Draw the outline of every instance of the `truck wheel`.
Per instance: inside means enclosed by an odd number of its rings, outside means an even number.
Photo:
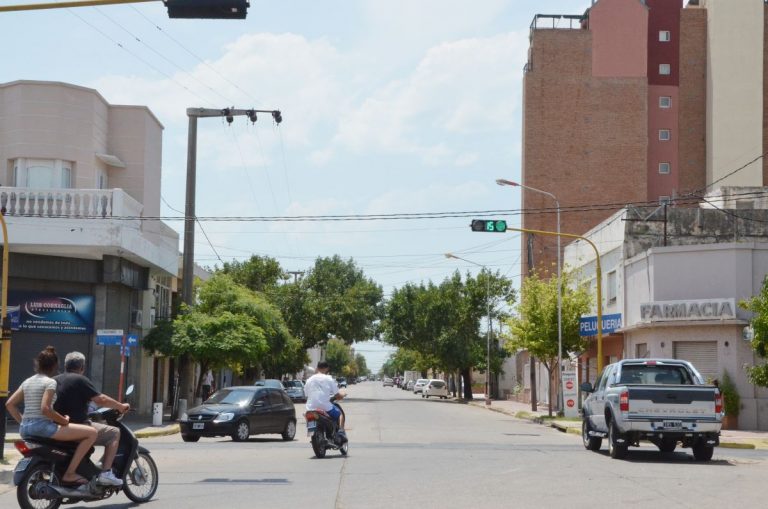
[[[626,457],[628,450],[628,445],[626,443],[618,443],[617,440],[621,437],[616,425],[612,422],[610,422],[608,435],[609,449],[609,454],[612,459],[622,459]]]
[[[582,423],[582,437],[584,445],[587,450],[596,451],[600,449],[602,442],[602,438],[595,436],[590,436],[589,432],[593,430],[587,419],[585,418]]]
[[[710,461],[713,455],[714,447],[704,444],[697,444],[692,447],[693,455],[695,460],[703,462]]]
[[[657,445],[661,453],[673,453],[677,445],[677,440],[670,438],[662,438]]]

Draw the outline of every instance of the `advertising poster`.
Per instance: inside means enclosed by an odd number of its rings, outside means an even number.
[[[8,297],[8,316],[10,320],[12,331],[25,331],[78,334],[93,334],[95,299],[92,295],[73,295],[69,294],[10,291]]]

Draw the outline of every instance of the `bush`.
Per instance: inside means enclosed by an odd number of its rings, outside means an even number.
[[[720,391],[723,397],[723,403],[726,416],[727,415],[738,417],[740,409],[740,398],[735,385],[727,372],[723,372],[723,376],[719,386]]]

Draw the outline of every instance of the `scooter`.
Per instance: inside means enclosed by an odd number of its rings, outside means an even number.
[[[62,485],[60,481],[77,446],[77,442],[63,442],[37,437],[15,442],[15,447],[23,456],[14,469],[14,484],[17,488],[17,500],[21,509],[56,509],[62,504],[102,500],[123,491],[130,500],[136,503],[148,502],[154,495],[159,483],[157,466],[147,449],[139,445],[138,440],[131,430],[122,422],[120,413],[113,409],[102,408],[88,414],[91,420],[117,427],[121,431],[117,453],[113,465],[113,470],[117,477],[123,480],[123,486],[105,486],[98,484],[96,479],[101,470],[91,460],[92,449],[78,467],[77,473],[92,481],[87,484],[75,487]],[[127,391],[128,396],[132,391],[132,386]]]
[[[325,457],[327,449],[338,450],[343,456],[347,456],[349,444],[347,438],[339,436],[339,425],[327,413],[321,410],[313,410],[305,412],[305,417],[307,425],[307,433],[310,438],[311,444],[316,457],[321,459]],[[333,402],[341,411],[343,416],[343,411],[337,403]]]

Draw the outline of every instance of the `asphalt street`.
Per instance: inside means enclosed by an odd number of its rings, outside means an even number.
[[[284,443],[279,436],[254,437],[247,443],[233,443],[229,438],[202,439],[197,443],[183,443],[179,435],[142,440],[154,456],[160,471],[160,486],[154,500],[143,507],[165,509],[255,508],[292,509],[307,507],[322,509],[393,508],[447,508],[572,507],[616,506],[680,508],[724,508],[738,504],[741,508],[764,507],[768,460],[765,451],[717,449],[712,463],[696,463],[685,449],[661,456],[653,446],[631,449],[628,461],[611,460],[605,447],[598,453],[588,452],[582,446],[580,437],[477,407],[448,401],[425,400],[408,392],[371,382],[350,386],[344,407],[348,416],[349,454],[345,459],[332,450],[323,461],[314,458],[301,417],[296,440]],[[122,508],[135,506],[122,495],[101,502],[68,506]],[[0,495],[1,508],[16,507],[15,492],[9,490]]]

